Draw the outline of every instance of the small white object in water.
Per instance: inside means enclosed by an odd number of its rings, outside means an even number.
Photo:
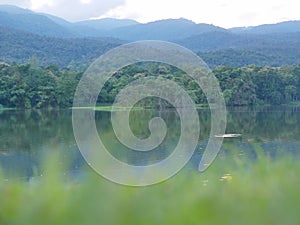
[[[222,138],[220,137],[226,138],[230,138],[239,137],[242,135],[240,134],[224,134],[222,135],[215,135],[215,137],[217,137]]]

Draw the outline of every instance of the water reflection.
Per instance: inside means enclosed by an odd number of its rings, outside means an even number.
[[[0,111],[0,165],[5,176],[29,177],[40,175],[42,170],[44,157],[51,152],[59,152],[61,156],[61,163],[66,163],[71,161],[71,165],[66,169],[66,173],[77,175],[85,164],[78,150],[73,134],[71,118],[72,110],[48,110],[44,111],[34,110],[12,110],[10,111]],[[300,148],[300,107],[270,107],[258,108],[237,107],[228,109],[228,116],[227,133],[242,133],[240,138],[225,139],[219,157],[227,158],[236,156],[257,159],[253,144],[257,144],[262,147],[264,153],[272,157],[288,153],[298,155]],[[149,134],[148,123],[150,119],[156,116],[161,116],[167,124],[168,132],[162,144],[151,152],[139,152],[128,149],[118,141],[113,131],[110,121],[110,112],[96,112],[96,122],[99,135],[106,146],[115,157],[129,164],[140,165],[150,164],[162,160],[171,154],[178,141],[180,134],[180,120],[175,110],[170,109],[162,111],[148,110],[132,111],[130,117],[130,123],[133,133],[140,138],[146,138]],[[196,168],[207,143],[210,130],[210,109],[199,110],[200,128],[201,132],[198,147],[188,167]]]

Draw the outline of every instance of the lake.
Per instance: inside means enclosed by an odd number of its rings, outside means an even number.
[[[50,153],[56,152],[60,153],[59,163],[69,165],[65,170],[65,176],[77,177],[86,171],[87,165],[79,151],[73,134],[72,123],[72,110],[67,109],[63,110],[8,110],[0,111],[0,164],[4,177],[9,178],[14,177],[28,179],[42,175],[43,161]],[[280,106],[276,107],[237,107],[227,108],[227,128],[226,133],[240,133],[241,137],[224,139],[222,148],[218,156],[220,158],[243,157],[254,161],[257,157],[253,144],[259,144],[263,149],[265,154],[271,157],[279,157],[284,154],[292,154],[298,157],[300,152],[300,107]],[[165,158],[171,154],[178,141],[180,134],[180,119],[175,109],[159,110],[133,110],[130,115],[130,124],[133,132],[137,137],[144,138],[149,137],[148,123],[150,119],[156,116],[162,117],[167,124],[168,132],[162,144],[152,151],[146,152],[139,152],[129,149],[120,143],[114,134],[110,120],[111,112],[107,111],[97,111],[95,116],[98,131],[102,141],[113,156],[128,164],[139,165],[153,164]],[[210,129],[210,109],[199,109],[200,129],[200,137],[195,153],[184,169],[196,170],[208,140]]]

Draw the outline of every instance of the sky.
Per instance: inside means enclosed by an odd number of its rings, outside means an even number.
[[[48,13],[61,17],[72,22],[76,21],[99,18],[103,18],[107,17],[125,19],[123,18],[133,19],[143,23],[162,19],[177,18],[185,18],[193,21],[197,23],[205,23],[212,24],[226,28],[242,26],[253,26],[263,24],[273,23],[290,20],[300,20],[300,0],[205,0],[115,0],[0,0],[0,4],[11,4],[39,12]]]

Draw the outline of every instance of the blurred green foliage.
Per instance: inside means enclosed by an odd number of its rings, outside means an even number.
[[[46,161],[43,176],[29,181],[0,179],[0,224],[11,225],[38,225],[42,224],[71,225],[93,224],[98,225],[102,224],[106,225],[137,224],[147,225],[160,224],[168,225],[197,224],[221,224],[225,225],[256,224],[294,225],[299,224],[300,198],[299,191],[300,185],[299,176],[300,166],[296,159],[288,156],[272,159],[262,154],[262,150],[259,146],[255,146],[258,158],[255,162],[236,154],[229,158],[219,157],[207,171],[203,173],[182,171],[174,177],[169,180],[159,184],[146,187],[128,187],[115,184],[108,181],[90,171],[83,178],[75,180],[61,175],[62,164],[57,164],[56,157],[49,156]],[[234,148],[230,150],[235,152]]]

